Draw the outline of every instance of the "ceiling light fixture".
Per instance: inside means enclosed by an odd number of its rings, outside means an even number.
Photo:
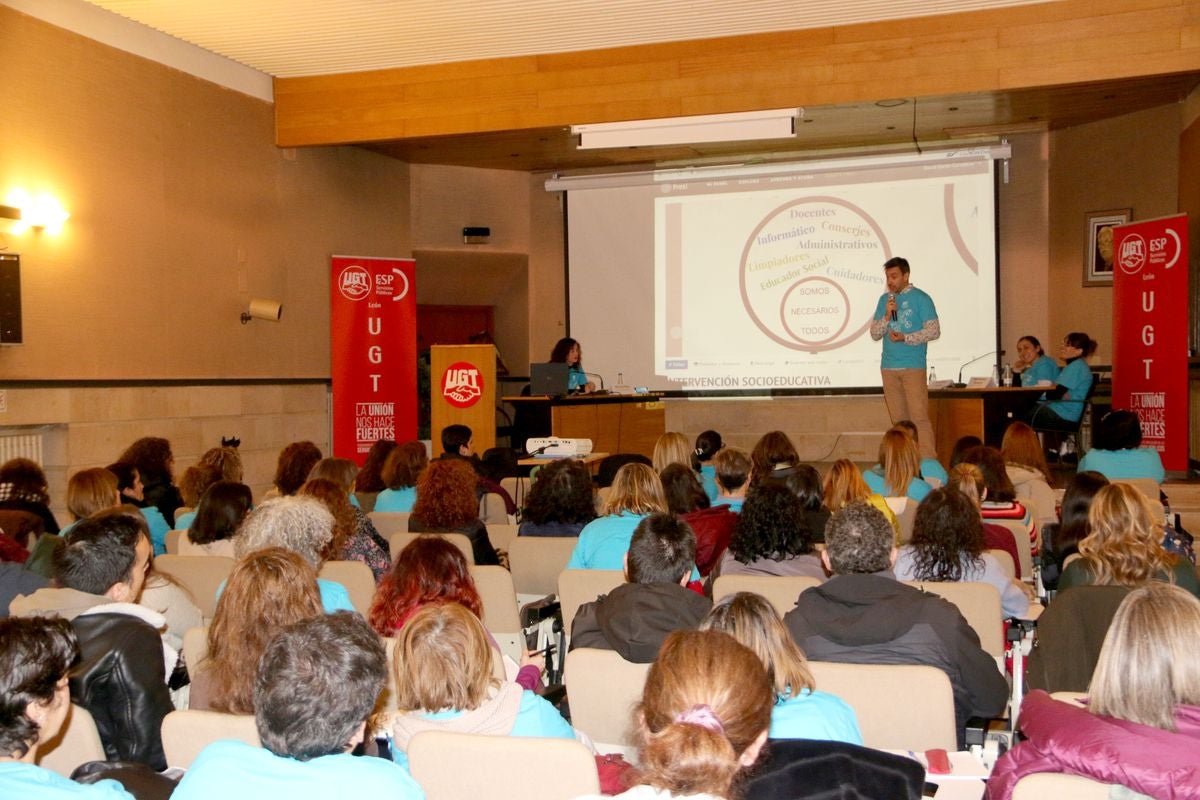
[[[580,137],[578,149],[592,149],[672,145],[790,138],[795,136],[795,120],[803,115],[802,107],[738,113],[692,116],[607,123],[571,125],[571,133]]]

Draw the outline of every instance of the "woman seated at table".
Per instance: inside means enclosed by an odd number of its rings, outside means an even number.
[[[559,340],[553,348],[549,359],[549,363],[565,363],[569,366],[568,378],[569,376],[568,391],[572,393],[590,393],[595,391],[595,384],[589,381],[581,363],[581,344],[576,340],[568,336]]]
[[[1059,356],[1067,363],[1059,374],[1054,388],[1046,392],[1032,414],[1030,421],[1034,428],[1064,431],[1071,431],[1076,429],[1082,416],[1085,403],[1093,383],[1093,376],[1087,360],[1095,351],[1097,344],[1086,332],[1070,332],[1064,339]]]
[[[1027,387],[1035,386],[1044,381],[1054,384],[1060,373],[1060,368],[1053,358],[1046,355],[1038,339],[1033,336],[1023,336],[1018,341],[1017,348],[1018,358],[1012,365],[1013,372],[1019,376],[1019,385]]]

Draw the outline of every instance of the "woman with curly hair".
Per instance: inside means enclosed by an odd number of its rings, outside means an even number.
[[[783,431],[775,430],[763,435],[756,444],[751,453],[752,465],[750,483],[751,488],[763,480],[770,479],[778,471],[783,471],[801,464],[798,453],[789,437]]]
[[[369,622],[381,636],[394,637],[415,611],[429,603],[452,602],[463,606],[477,616],[482,615],[482,601],[470,573],[466,559],[458,547],[438,536],[419,536],[402,549],[392,569],[379,583],[369,614]]]
[[[1031,590],[1009,578],[995,557],[986,552],[982,521],[975,506],[968,497],[955,487],[947,486],[932,491],[919,506],[916,514],[912,542],[900,548],[893,570],[899,580],[942,582],[981,582],[994,586],[1000,594],[1004,618],[1022,617],[1028,612]]]
[[[910,435],[902,429],[892,428],[883,434],[878,451],[879,465],[862,472],[864,480],[871,490],[885,497],[906,497],[919,503],[932,490],[932,486],[920,478],[920,454],[916,443]]]
[[[326,560],[352,560],[361,562],[370,568],[377,583],[388,572],[391,566],[388,550],[383,548],[359,527],[358,519],[361,512],[353,507],[343,487],[330,480],[315,478],[308,481],[298,490],[297,495],[312,497],[320,501],[333,516],[335,521],[332,538],[322,553]]]
[[[188,530],[194,520],[200,499],[210,486],[221,479],[221,473],[219,469],[212,466],[198,464],[185,469],[179,480],[179,490],[184,505],[177,510],[175,520],[174,529],[181,530]]]
[[[245,484],[229,481],[218,481],[208,488],[200,500],[194,520],[186,535],[180,538],[179,551],[180,555],[206,555],[234,557],[233,539],[245,517],[252,507],[251,490]]]
[[[322,457],[320,449],[311,441],[302,441],[288,444],[280,453],[274,478],[274,487],[280,497],[294,494],[308,478],[311,470]]]
[[[642,463],[627,463],[617,471],[608,496],[601,510],[601,516],[587,524],[580,532],[579,539],[567,564],[567,569],[593,569],[620,570],[624,568],[624,559],[638,523],[651,514],[668,512],[661,481],[655,470]]]
[[[416,486],[420,476],[428,465],[429,461],[425,446],[421,441],[409,441],[391,450],[382,468],[382,480],[384,487],[376,497],[374,510],[382,512],[411,512],[417,496]]]
[[[240,454],[236,447],[222,446],[208,449],[200,458],[198,465],[211,467],[217,470],[220,474],[219,480],[238,483],[243,483],[244,469]]]
[[[589,469],[579,461],[564,459],[551,463],[541,468],[527,496],[521,524],[518,531],[518,536],[577,537],[586,525],[596,518],[594,487]]]
[[[498,556],[489,538],[486,527],[479,517],[479,500],[475,489],[477,476],[468,461],[458,459],[440,459],[431,463],[422,474],[417,484],[417,498],[409,518],[409,532],[452,532],[465,534],[471,542],[474,560],[477,565],[499,565]]]
[[[717,571],[719,575],[739,574],[794,576],[809,576],[824,581],[826,576],[819,557],[816,553],[812,533],[806,524],[803,505],[797,495],[781,482],[769,481],[752,488],[743,507],[728,548]]]
[[[823,482],[823,495],[825,507],[833,514],[852,502],[863,501],[868,503],[884,514],[895,531],[898,540],[900,532],[898,520],[882,495],[872,491],[863,478],[863,474],[855,464],[848,459],[839,459],[832,464]]]
[[[847,742],[858,745],[863,743],[855,712],[843,701],[830,693],[818,691],[804,654],[792,638],[775,608],[762,596],[749,592],[739,592],[727,596],[715,604],[699,627],[701,631],[714,630],[726,633],[758,655],[774,685],[776,700],[772,709],[769,739],[803,739]]]
[[[295,552],[274,546],[250,553],[236,564],[217,605],[212,623],[207,632],[208,650],[206,658],[194,666],[189,707],[238,714],[254,714],[253,695],[258,662],[271,637],[285,626],[323,613],[316,573],[311,565]]]
[[[290,496],[267,500],[248,514],[234,540],[235,557],[240,559],[258,550],[273,547],[281,547],[296,553],[318,572],[325,559],[323,555],[332,537],[334,518],[321,502],[311,497]],[[354,611],[348,592],[340,583],[318,578],[318,587],[322,603],[327,613],[341,610]]]
[[[143,484],[144,501],[158,508],[167,523],[174,524],[175,510],[183,505],[179,491],[174,484],[173,471],[174,460],[169,440],[159,437],[144,437],[137,440],[124,451],[116,461],[130,463],[137,468]]]
[[[1162,547],[1163,529],[1156,521],[1150,503],[1139,490],[1127,484],[1115,483],[1102,487],[1094,498],[1088,515],[1091,532],[1078,545],[1080,558],[1067,565],[1058,583],[1059,592],[1081,585],[1117,585],[1137,587],[1153,580],[1166,581],[1174,584],[1196,596],[1200,596],[1200,586],[1195,567],[1188,561],[1168,552]]]
[[[30,459],[14,458],[0,466],[0,510],[28,512],[40,517],[45,533],[59,533],[59,524],[49,508],[50,500],[46,476],[40,465]]]
[[[680,464],[671,464],[660,474],[669,511],[690,527],[694,533],[696,541],[695,562],[701,576],[707,576],[716,565],[727,548],[739,515],[732,512],[727,505],[712,506],[695,473],[689,468]]]

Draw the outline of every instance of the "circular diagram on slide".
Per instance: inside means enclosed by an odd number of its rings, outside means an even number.
[[[879,298],[886,289],[882,265],[890,256],[890,249],[880,226],[863,209],[835,197],[815,196],[787,202],[768,213],[749,236],[742,253],[740,268],[740,287],[744,307],[756,326],[773,341],[797,351],[816,352],[836,349],[858,338],[868,329]]]

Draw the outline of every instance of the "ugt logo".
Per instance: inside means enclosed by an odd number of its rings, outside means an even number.
[[[475,404],[482,395],[483,387],[483,379],[477,367],[469,362],[456,362],[448,367],[443,374],[441,384],[443,396],[448,403],[459,408],[465,408]]]
[[[342,295],[349,300],[356,301],[363,299],[370,293],[372,286],[371,275],[363,266],[351,265],[342,270],[338,277],[338,288]]]
[[[1146,248],[1144,239],[1140,235],[1134,234],[1123,239],[1117,258],[1120,267],[1127,274],[1132,275],[1137,273],[1144,265],[1146,261]]]

